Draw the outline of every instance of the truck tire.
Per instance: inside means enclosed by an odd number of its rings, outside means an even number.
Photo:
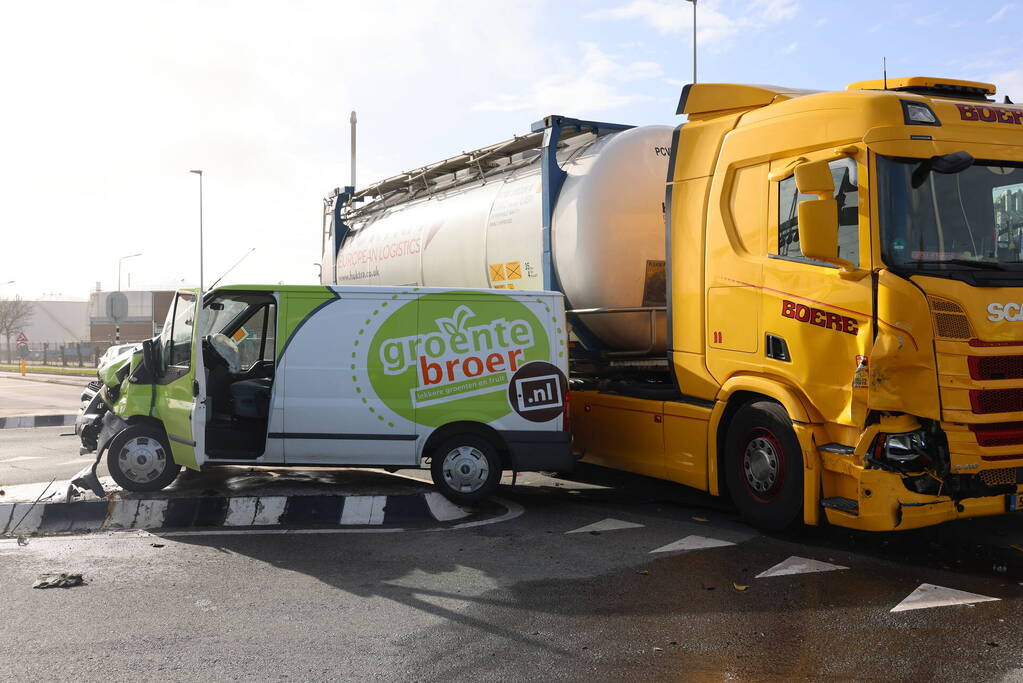
[[[724,464],[727,485],[735,504],[744,520],[755,527],[767,530],[780,530],[786,528],[799,518],[803,503],[803,462],[802,453],[789,416],[781,405],[772,401],[757,401],[740,407],[730,423],[726,440]]]
[[[469,433],[453,436],[447,439],[434,450],[431,460],[431,474],[436,487],[446,497],[456,503],[473,503],[485,499],[494,493],[498,487],[503,469],[502,460],[495,446],[486,439],[478,435]]]
[[[153,427],[141,425],[133,425],[121,431],[110,442],[107,453],[107,464],[110,475],[121,488],[133,492],[150,492],[162,489],[172,482],[177,476],[182,467],[174,461],[171,450],[163,435]]]

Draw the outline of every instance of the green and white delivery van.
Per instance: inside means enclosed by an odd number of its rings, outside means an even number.
[[[75,426],[85,452],[106,453],[109,473],[123,489],[154,492],[174,480],[182,466],[191,469],[240,464],[279,467],[334,466],[392,468],[416,467],[429,457],[434,483],[452,501],[469,502],[485,498],[497,488],[503,470],[569,470],[573,464],[567,421],[567,338],[562,295],[554,292],[351,286],[235,286],[207,291],[197,315],[197,291],[178,291],[160,337],[144,342],[136,352],[99,368],[99,379]],[[93,464],[90,485],[96,484]]]

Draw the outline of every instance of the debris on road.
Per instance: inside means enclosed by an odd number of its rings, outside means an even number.
[[[748,589],[748,585],[741,585],[733,582],[733,588],[737,591],[745,591]]]
[[[22,535],[17,536],[17,544],[20,546],[27,546],[29,542],[28,538]]]
[[[63,573],[51,573],[43,574],[34,582],[32,587],[40,589],[53,588],[68,588],[83,585],[84,581],[82,574],[61,572]]]
[[[698,516],[692,516],[692,520],[694,521],[701,522],[705,523],[709,521],[707,518],[705,518]]]

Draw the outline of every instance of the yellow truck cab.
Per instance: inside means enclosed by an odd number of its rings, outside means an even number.
[[[993,84],[918,77],[854,83],[842,92],[811,92],[768,86],[701,84],[685,87],[677,111],[689,118],[673,135],[666,197],[668,365],[674,390],[661,397],[642,391],[591,389],[572,393],[574,448],[587,461],[672,480],[733,498],[747,521],[775,529],[801,518],[810,525],[822,521],[863,530],[907,529],[965,517],[1000,514],[1019,508],[1023,481],[1023,107],[991,102]]]

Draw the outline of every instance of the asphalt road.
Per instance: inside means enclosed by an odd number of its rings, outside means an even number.
[[[73,414],[80,410],[79,397],[89,378],[63,378],[59,381],[41,381],[16,378],[0,373],[0,417],[36,415]]]
[[[28,483],[47,482],[52,479],[66,480],[92,462],[91,456],[78,456],[80,441],[73,435],[74,426],[0,430],[0,487]],[[105,464],[101,463],[100,476],[106,476]]]
[[[1019,628],[1023,569],[1012,546],[1023,542],[1019,515],[963,522],[896,534],[863,534],[828,528],[764,535],[737,522],[726,504],[683,487],[587,467],[566,480],[528,474],[498,495],[525,508],[521,517],[501,523],[453,531],[287,535],[274,534],[110,535],[30,539],[27,546],[0,540],[0,640],[6,644],[5,674],[13,679],[105,679],[126,675],[164,679],[391,680],[822,680],[1023,680],[1023,636]],[[923,583],[999,600],[891,612]],[[70,589],[32,590],[33,579],[46,571],[81,571],[88,585]],[[836,565],[831,571],[756,577],[793,556]],[[57,461],[68,438],[34,429]],[[700,549],[664,550],[666,546],[695,536]]]

